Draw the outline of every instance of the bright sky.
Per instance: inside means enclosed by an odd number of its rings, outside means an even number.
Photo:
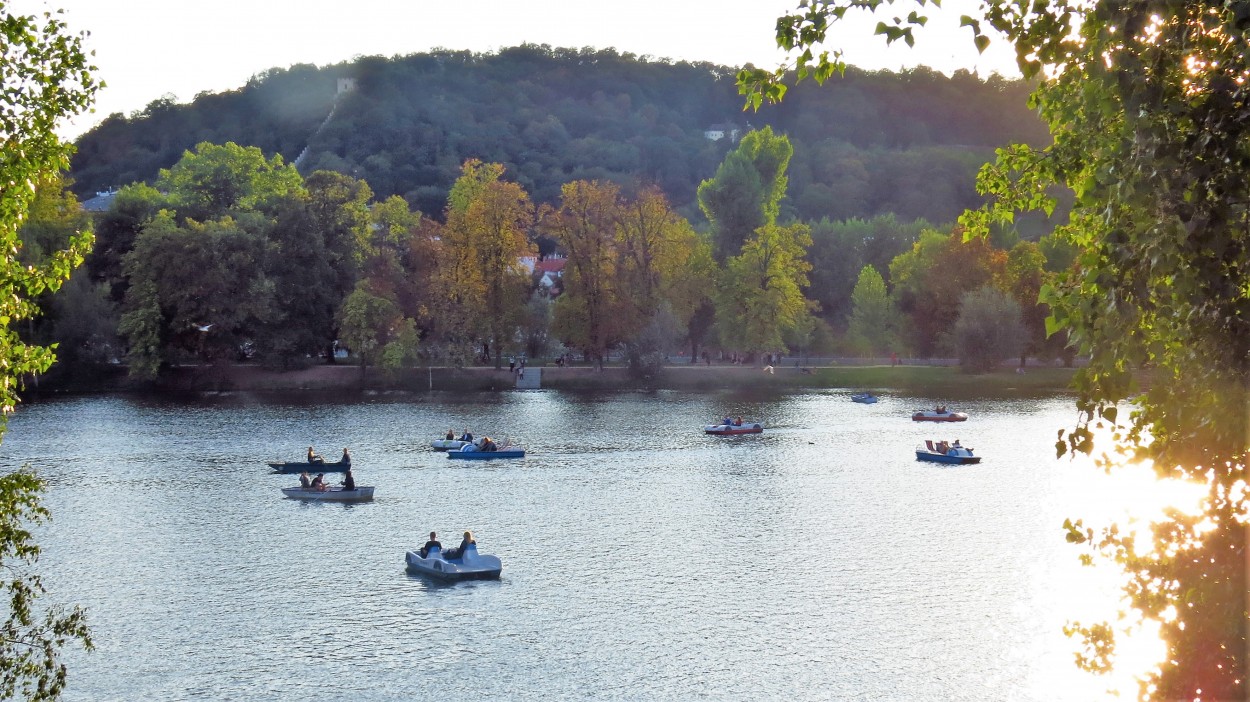
[[[614,48],[641,56],[773,68],[784,59],[773,38],[775,19],[798,6],[798,0],[635,0],[628,2],[597,0],[353,0],[216,0],[207,3],[184,0],[9,0],[9,11],[31,15],[61,9],[72,30],[91,32],[87,40],[105,84],[94,111],[64,128],[65,136],[75,136],[113,112],[130,113],[169,93],[185,103],[201,92],[232,90],[266,69],[304,63],[327,65],[366,55],[406,55],[440,48],[486,52],[526,43],[566,47]],[[966,30],[958,30],[958,17],[974,6],[973,0],[947,0],[942,17],[931,20],[912,50],[901,44],[887,49],[882,38],[870,36],[877,19],[864,17],[841,30],[848,63],[868,69],[892,69],[925,64],[946,73],[963,67],[987,76],[993,72],[1016,75],[1010,48],[999,41],[979,57]],[[888,17],[911,10],[902,0],[897,9],[888,8]]]

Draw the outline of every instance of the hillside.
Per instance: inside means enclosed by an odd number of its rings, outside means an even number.
[[[593,51],[526,45],[491,54],[445,51],[392,58],[370,57],[327,67],[303,65],[267,71],[233,92],[200,95],[187,105],[162,99],[129,116],[114,114],[80,138],[72,172],[79,195],[151,179],[199,142],[251,144],[291,162],[307,150],[298,165],[303,174],[325,168],[365,178],[380,199],[396,193],[427,214],[441,215],[447,191],[467,157],[498,162],[540,202],[554,201],[562,184],[575,179],[606,179],[629,187],[639,183],[658,183],[677,208],[693,216],[698,182],[710,176],[732,145],[729,139],[711,140],[704,134],[713,128],[742,132],[767,125],[791,138],[795,148],[784,214],[807,220],[867,217],[885,213],[943,223],[977,201],[972,177],[994,148],[1016,140],[1042,144],[1047,135],[1039,120],[1025,108],[1026,84],[994,78],[986,82],[963,72],[950,78],[926,69],[897,73],[850,70],[823,86],[805,84],[793,90],[783,105],[744,113],[730,67],[648,60],[610,50]],[[352,78],[355,89],[337,95],[339,78]]]

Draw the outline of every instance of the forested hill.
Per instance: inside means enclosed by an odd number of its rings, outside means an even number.
[[[608,179],[628,186],[637,182],[659,183],[676,207],[692,213],[698,182],[711,176],[733,143],[708,139],[704,132],[714,128],[752,129],[769,125],[790,137],[795,150],[784,214],[804,219],[866,217],[891,211],[901,218],[946,222],[977,200],[972,177],[994,148],[1016,140],[1044,144],[1046,129],[1025,106],[1027,85],[994,77],[986,82],[964,72],[949,78],[925,68],[901,73],[849,71],[820,87],[808,82],[792,90],[783,104],[745,113],[729,66],[654,61],[608,50],[591,51],[527,45],[490,54],[444,51],[393,58],[372,57],[321,68],[305,65],[267,71],[234,92],[198,95],[189,105],[161,99],[129,117],[114,114],[80,139],[72,173],[80,196],[138,181],[149,181],[198,142],[251,144],[290,161],[309,149],[298,165],[303,173],[325,168],[364,178],[380,198],[398,193],[426,214],[441,215],[447,191],[467,158],[498,162],[540,202],[556,201],[561,184],[578,179]],[[355,89],[336,98],[339,78],[353,78]]]

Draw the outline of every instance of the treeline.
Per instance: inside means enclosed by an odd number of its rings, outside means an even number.
[[[152,380],[174,364],[254,362],[282,370],[331,361],[344,349],[363,367],[400,368],[417,364],[502,364],[505,355],[566,356],[599,365],[610,355],[622,354],[640,376],[652,375],[672,357],[759,359],[772,353],[959,354],[972,366],[987,367],[1013,355],[1061,356],[1063,344],[1045,339],[1040,290],[1050,272],[1070,264],[1070,254],[1052,239],[1020,242],[1013,232],[965,242],[959,231],[886,215],[867,220],[803,222],[782,217],[794,145],[767,128],[747,133],[696,191],[708,227],[698,232],[657,186],[622,187],[608,180],[569,180],[552,204],[538,204],[502,164],[471,160],[462,164],[440,218],[424,216],[396,194],[380,199],[364,180],[328,170],[303,176],[279,156],[266,157],[258,148],[202,143],[158,176],[153,186],[138,182],[123,188],[95,224],[96,248],[60,293],[44,301],[45,317],[26,331],[38,343],[57,343],[62,366],[72,371],[125,361],[132,376]],[[23,256],[33,262],[88,223],[71,193],[57,180],[42,185],[23,234]],[[539,254],[539,240],[566,260],[562,276],[550,288],[524,263]]]
[[[742,133],[767,126],[788,136],[796,148],[781,216],[805,220],[867,218],[891,212],[900,218],[948,221],[978,201],[973,177],[995,148],[1011,142],[1044,143],[1047,133],[1026,106],[1027,85],[994,77],[985,82],[965,72],[948,77],[924,68],[898,73],[850,70],[822,86],[800,84],[782,104],[744,113],[731,68],[704,63],[655,61],[609,50],[565,49],[527,45],[488,54],[446,51],[392,58],[373,57],[321,68],[305,65],[267,71],[231,93],[202,94],[184,106],[165,98],[130,116],[114,114],[80,138],[72,172],[80,196],[137,181],[153,183],[160,168],[168,168],[199,142],[250,144],[291,164],[301,153],[300,171],[332,170],[365,180],[380,199],[398,194],[426,216],[440,217],[463,162],[473,158],[501,164],[537,203],[556,203],[565,183],[578,180],[613,182],[622,187],[658,186],[675,209],[691,218],[698,216],[696,190],[735,145],[729,138],[711,141],[704,134],[712,126]],[[337,80],[353,78],[355,89],[336,98]]]

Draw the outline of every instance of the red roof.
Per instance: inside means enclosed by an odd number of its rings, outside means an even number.
[[[560,273],[565,266],[567,259],[563,258],[547,258],[535,264],[535,270],[543,273],[547,272]]]

